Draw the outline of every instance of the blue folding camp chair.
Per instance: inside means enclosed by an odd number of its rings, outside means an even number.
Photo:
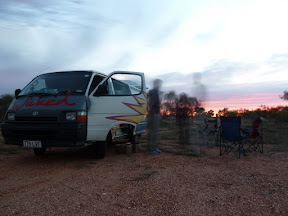
[[[242,117],[222,117],[221,115],[220,119],[221,123],[220,132],[220,155],[222,155],[225,153],[233,152],[238,156],[236,157],[240,158],[241,154],[245,155],[244,145],[244,141],[246,138],[246,136],[241,136],[240,132],[241,118]]]

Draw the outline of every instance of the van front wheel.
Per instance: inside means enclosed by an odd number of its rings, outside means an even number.
[[[93,146],[93,153],[95,158],[103,159],[105,157],[107,149],[107,142],[105,141],[98,141],[94,143]]]

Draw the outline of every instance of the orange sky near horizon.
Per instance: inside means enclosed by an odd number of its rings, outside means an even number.
[[[255,94],[236,96],[222,100],[215,100],[211,99],[204,104],[205,111],[213,110],[216,114],[219,110],[220,109],[227,108],[230,110],[234,110],[245,109],[254,110],[258,108],[262,105],[264,105],[270,107],[284,106],[288,106],[288,102],[281,99],[280,100],[279,94],[275,93],[257,93],[259,94]]]

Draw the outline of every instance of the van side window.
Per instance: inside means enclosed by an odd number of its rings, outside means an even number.
[[[114,95],[124,96],[128,96],[140,94],[142,91],[142,80],[141,76],[133,74],[115,74],[111,76],[112,83],[114,91]]]
[[[129,87],[130,86],[118,80],[114,80],[116,79],[112,80],[113,85],[114,89],[115,95],[132,95],[131,91]]]
[[[92,82],[90,87],[89,90],[88,95],[92,94],[91,93],[98,85],[104,78],[104,77],[96,75],[95,75]]]

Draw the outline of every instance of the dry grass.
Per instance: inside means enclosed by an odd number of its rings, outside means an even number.
[[[263,137],[264,147],[268,145],[269,146],[269,150],[277,152],[288,152],[288,123],[282,122],[278,122],[274,119],[268,119],[262,123],[261,129]],[[170,153],[180,154],[187,155],[187,150],[189,156],[189,147],[182,145],[178,142],[178,130],[175,126],[170,123],[165,123],[161,125],[169,126],[160,130],[160,140],[161,146],[163,151]],[[192,130],[193,144],[195,145],[199,145],[203,142],[198,136],[196,127],[194,127],[194,134]],[[248,119],[242,118],[242,126],[250,127],[254,119]],[[171,151],[171,140],[173,147]],[[172,121],[171,119],[168,121]]]

